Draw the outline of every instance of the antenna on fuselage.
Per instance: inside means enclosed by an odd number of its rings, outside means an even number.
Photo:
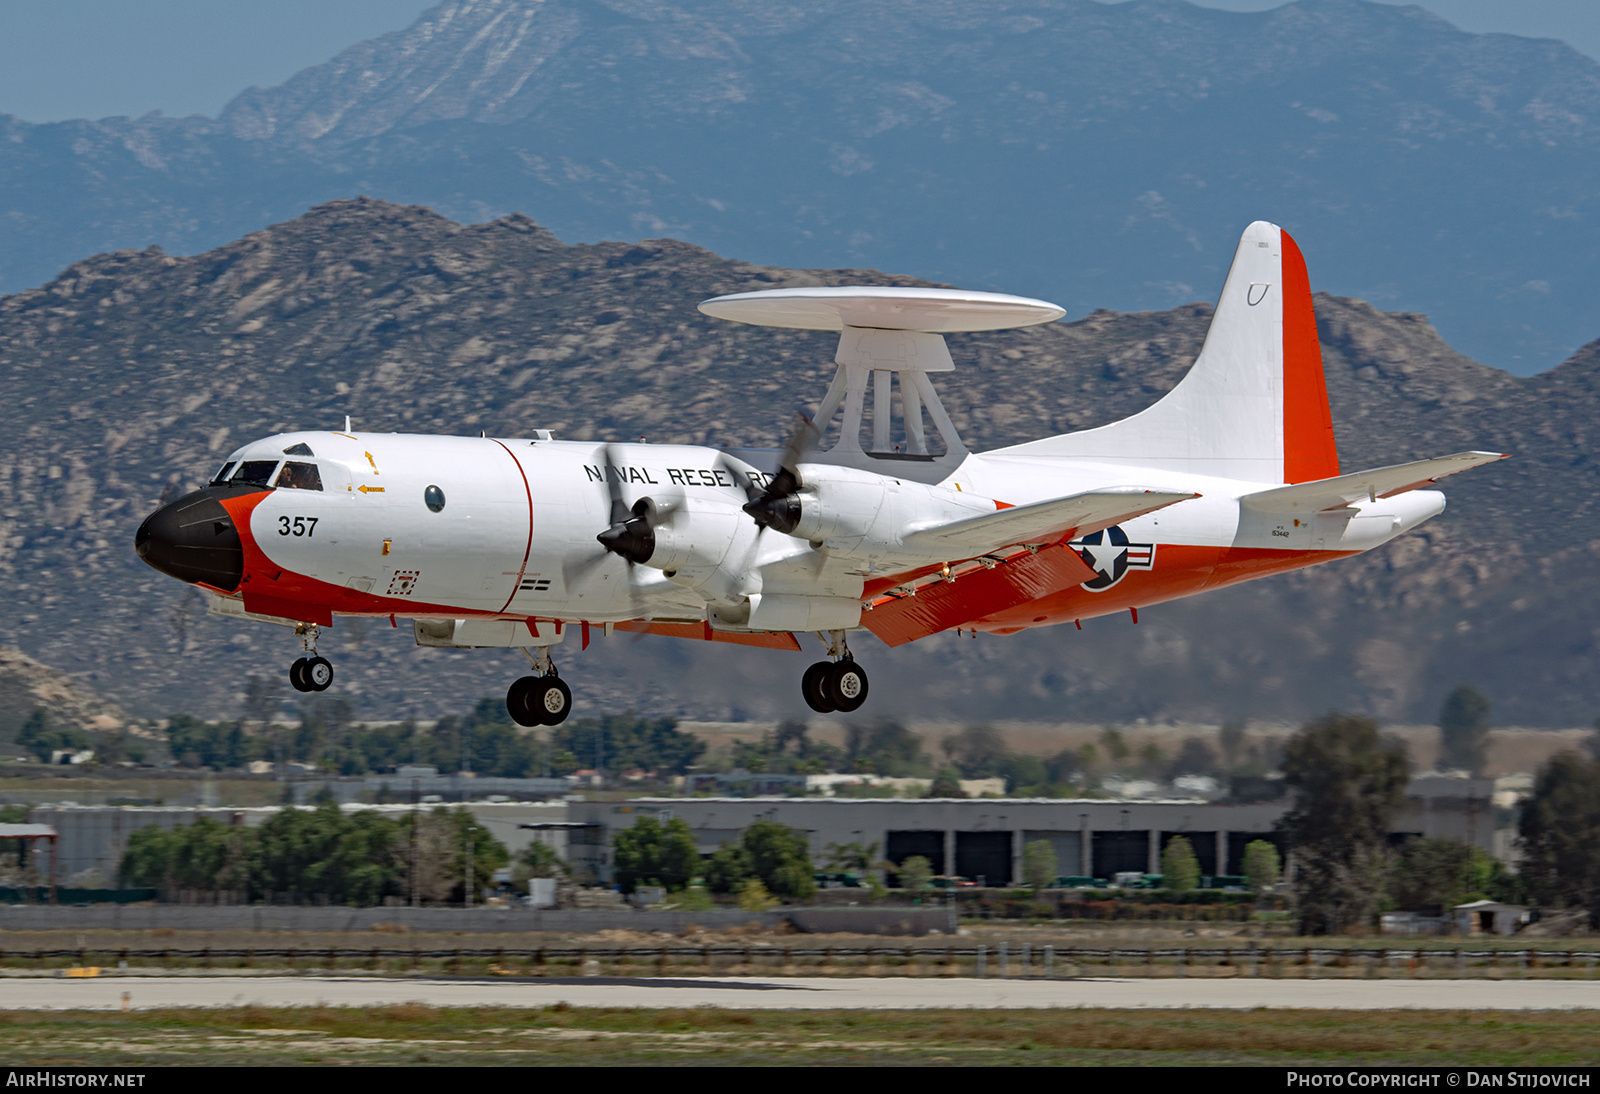
[[[1066,315],[1064,309],[1044,301],[1001,294],[930,288],[867,286],[770,289],[718,297],[700,303],[699,311],[717,318],[756,325],[840,332],[835,362],[839,368],[813,421],[819,435],[842,409],[839,439],[827,454],[846,457],[842,462],[894,460],[958,463],[967,451],[929,379],[927,373],[952,371],[955,366],[942,336],[947,333],[1007,329],[1054,321]],[[900,384],[904,444],[892,443],[891,386]],[[925,410],[945,443],[945,457],[930,455],[921,420]],[[872,450],[863,450],[860,435],[868,391],[873,397]]]
[[[345,416],[344,433],[353,433],[350,415]]]

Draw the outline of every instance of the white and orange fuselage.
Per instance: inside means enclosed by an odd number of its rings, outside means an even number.
[[[236,451],[211,487],[163,509],[140,530],[140,553],[155,566],[213,591],[237,613],[321,627],[340,614],[415,619],[418,642],[460,646],[546,646],[600,626],[793,649],[799,633],[868,630],[894,646],[949,628],[1005,634],[1130,610],[1372,549],[1443,511],[1434,479],[1501,457],[1477,452],[1341,476],[1304,262],[1286,232],[1263,222],[1246,229],[1200,358],[1172,392],[1141,414],[1103,427],[978,454],[964,449],[926,375],[952,367],[941,333],[1035,323],[1062,314],[1041,301],[939,290],[777,290],[709,300],[701,310],[734,321],[840,330],[839,373],[816,418],[821,428],[843,414],[831,449],[786,456],[687,446],[324,431],[271,436]],[[943,443],[923,437],[923,413],[932,417]]]

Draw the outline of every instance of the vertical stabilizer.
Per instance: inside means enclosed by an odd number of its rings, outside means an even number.
[[[1003,450],[1018,455],[1066,456],[1270,483],[1295,483],[1338,476],[1339,470],[1308,278],[1304,261],[1292,238],[1275,225],[1257,221],[1244,230],[1201,353],[1190,370],[1168,395],[1140,414],[1099,428],[1039,440]]]

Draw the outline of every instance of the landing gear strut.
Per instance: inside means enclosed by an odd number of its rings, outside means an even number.
[[[572,702],[570,688],[558,677],[547,646],[539,646],[536,654],[524,650],[539,675],[522,677],[513,682],[507,692],[506,703],[509,714],[517,724],[526,727],[544,725],[553,726],[562,723],[569,714]]]
[[[864,703],[868,693],[868,681],[866,673],[854,662],[843,631],[834,631],[823,637],[829,644],[829,654],[835,660],[814,662],[802,676],[801,691],[809,707],[820,713],[855,711]]]
[[[296,634],[300,637],[307,655],[296,660],[289,669],[289,677],[292,686],[299,692],[321,692],[330,688],[333,678],[333,668],[330,662],[317,654],[316,647],[320,628],[315,624],[298,624],[295,629]]]

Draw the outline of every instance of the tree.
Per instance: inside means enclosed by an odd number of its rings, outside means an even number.
[[[881,719],[865,727],[853,722],[848,726],[846,736],[846,757],[855,769],[861,771],[868,770],[887,775],[901,777],[918,774],[918,768],[925,768],[925,759],[921,747],[921,739],[899,722],[892,719]]]
[[[939,771],[925,796],[929,798],[948,799],[966,798],[967,796],[960,786],[959,773],[954,767],[945,767]]]
[[[738,892],[738,905],[741,910],[752,912],[767,911],[777,906],[780,902],[777,898],[772,896],[759,877],[750,877],[741,883]]]
[[[742,834],[738,844],[726,844],[716,852],[706,866],[706,883],[714,893],[738,892],[742,883],[750,877],[759,878],[770,893],[787,899],[806,900],[815,895],[816,887],[805,834],[774,821],[763,819],[753,822]]]
[[[1004,740],[998,731],[988,725],[968,726],[955,734],[945,737],[941,742],[941,747],[949,761],[967,778],[982,778],[995,774],[997,766],[1006,754]]]
[[[1285,782],[1295,796],[1293,806],[1282,822],[1296,859],[1296,896],[1302,934],[1335,933],[1366,922],[1375,914],[1382,891],[1387,832],[1402,806],[1409,777],[1404,746],[1381,741],[1376,723],[1366,717],[1333,713],[1302,728],[1287,744],[1283,769]]]
[[[845,872],[864,875],[876,867],[878,859],[878,842],[862,843],[829,844],[826,850],[827,856],[825,867],[829,872]]]
[[[1397,908],[1409,911],[1443,910],[1462,902],[1469,889],[1473,848],[1454,840],[1420,837],[1407,841],[1390,872],[1390,891]]]
[[[1219,730],[1219,741],[1226,767],[1230,770],[1238,766],[1243,756],[1245,729],[1244,724],[1237,722],[1225,722]]]
[[[933,875],[931,863],[925,856],[913,855],[903,860],[898,866],[897,875],[899,886],[904,890],[919,891],[927,888]]]
[[[1107,727],[1102,732],[1101,741],[1112,761],[1119,764],[1125,762],[1132,754],[1131,749],[1120,731],[1113,727]]]
[[[683,890],[701,869],[701,860],[689,825],[681,818],[673,818],[663,825],[653,817],[646,815],[638,818],[632,827],[617,834],[613,844],[613,859],[616,880],[624,893],[632,893],[639,884],[658,884],[674,892]]]
[[[1474,777],[1481,773],[1485,765],[1488,745],[1490,704],[1486,697],[1469,686],[1460,685],[1447,697],[1441,709],[1438,722],[1441,732],[1441,753],[1440,766],[1452,769],[1465,769]]]
[[[1523,854],[1521,873],[1534,897],[1542,904],[1587,909],[1591,928],[1600,927],[1600,760],[1585,759],[1570,751],[1553,756],[1537,773],[1532,794],[1523,805],[1520,826]]]
[[[1191,736],[1184,740],[1176,756],[1171,763],[1166,774],[1169,780],[1184,775],[1214,775],[1220,773],[1221,765],[1215,751],[1201,738]]]
[[[625,714],[566,722],[552,731],[551,747],[557,753],[555,773],[568,774],[582,767],[621,772],[639,770],[661,774],[685,774],[707,749],[705,741],[678,729],[676,720],[668,717],[646,718]]]
[[[88,738],[81,730],[52,727],[47,710],[41,707],[33,710],[19,731],[17,740],[20,746],[35,754],[41,763],[49,763],[55,750],[74,750],[88,747]]]
[[[996,766],[995,773],[1004,778],[1007,794],[1014,793],[1027,788],[1040,786],[1048,780],[1049,774],[1045,764],[1037,756],[1015,753],[1010,753],[1003,757]]]
[[[528,845],[517,855],[513,868],[513,880],[519,882],[532,878],[564,877],[570,875],[570,867],[553,848],[544,843],[536,841]]]
[[[1264,840],[1255,840],[1246,845],[1243,865],[1243,869],[1248,885],[1252,892],[1259,894],[1277,883],[1281,873],[1281,860],[1277,849],[1271,842]]]
[[[749,855],[741,843],[722,845],[705,864],[705,883],[711,892],[719,894],[737,893],[745,881],[755,875]]]
[[[1199,887],[1200,867],[1191,842],[1184,836],[1174,836],[1169,841],[1161,856],[1165,888],[1177,892],[1191,892]]]
[[[1057,871],[1057,857],[1053,847],[1048,840],[1036,840],[1025,845],[1023,855],[1023,876],[1027,885],[1036,890],[1047,888],[1054,882]]]

